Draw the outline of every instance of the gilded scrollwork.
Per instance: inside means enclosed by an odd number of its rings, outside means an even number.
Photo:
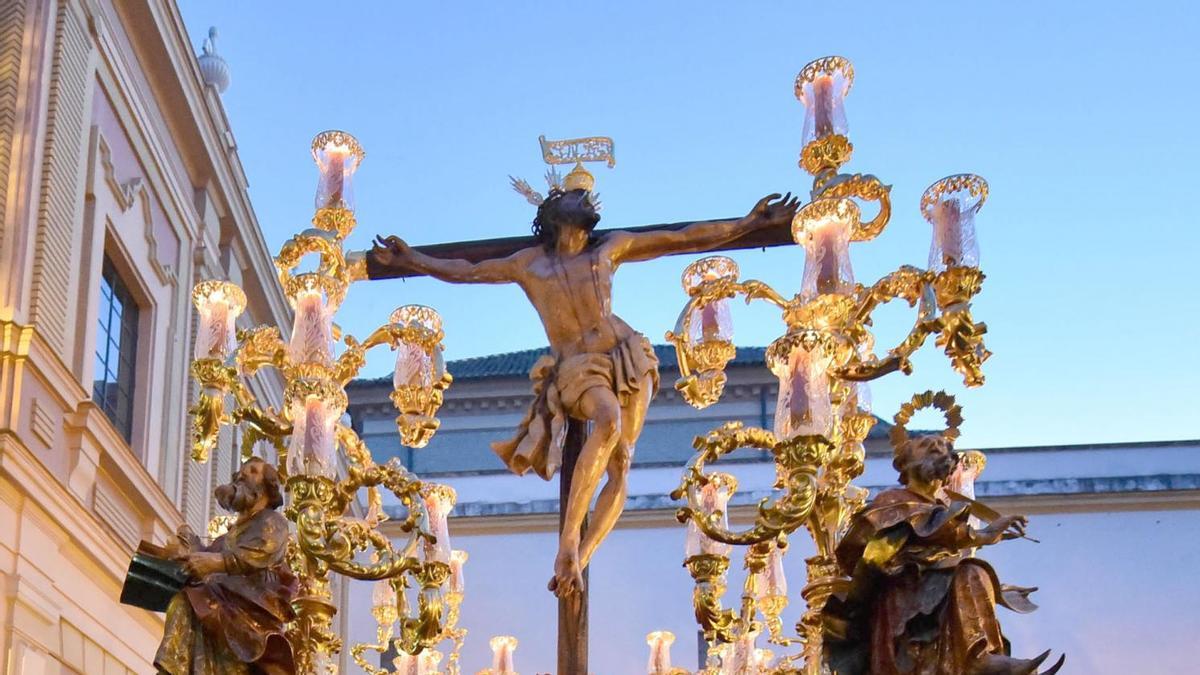
[[[833,446],[820,436],[800,436],[782,441],[766,430],[744,426],[738,422],[730,422],[702,437],[697,437],[694,444],[699,453],[688,463],[681,485],[670,495],[675,499],[687,498],[688,505],[677,510],[677,518],[682,522],[692,520],[707,537],[722,543],[744,545],[761,543],[795,530],[803,524],[814,503],[817,488],[816,473]],[[718,513],[706,513],[702,507],[700,491],[711,478],[705,471],[706,465],[739,448],[754,448],[771,452],[780,468],[779,486],[785,493],[773,501],[766,497],[759,503],[754,525],[747,530],[735,531],[721,526]]]
[[[886,185],[873,175],[865,174],[840,174],[831,176],[827,173],[818,175],[814,182],[814,199],[838,198],[851,197],[866,201],[878,202],[879,210],[871,220],[864,222],[860,221],[851,234],[851,241],[868,241],[879,235],[885,228],[890,219],[891,213],[890,185]]]
[[[834,172],[851,159],[853,152],[853,145],[846,136],[839,134],[834,134],[808,142],[802,150],[799,166],[811,174],[817,176],[827,172]]]
[[[695,582],[693,602],[696,619],[708,639],[729,642],[733,637],[733,630],[737,624],[738,612],[722,607],[722,601],[726,588],[725,575],[729,565],[729,557],[713,554],[701,554],[687,558],[685,565]]]

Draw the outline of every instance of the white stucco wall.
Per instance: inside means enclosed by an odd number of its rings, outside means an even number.
[[[1097,513],[1045,513],[1035,516],[1031,529],[1042,544],[1016,540],[983,551],[1005,582],[1040,587],[1034,598],[1042,607],[1028,616],[1002,610],[1002,623],[1016,653],[1030,656],[1050,647],[1068,654],[1068,672],[1093,674],[1184,673],[1195,665],[1195,638],[1200,623],[1200,515],[1196,510]],[[681,527],[618,529],[602,547],[591,568],[591,662],[596,675],[630,675],[645,672],[645,635],[652,630],[667,629],[678,635],[673,654],[677,666],[696,668],[696,625],[691,614],[692,581],[681,565],[685,529]],[[553,532],[515,533],[455,536],[454,545],[470,552],[467,574],[468,593],[461,624],[470,631],[462,657],[465,672],[474,673],[489,664],[487,641],[492,635],[509,633],[519,637],[518,665],[522,673],[549,673],[555,670],[556,602],[546,590],[557,539]],[[352,592],[352,642],[373,636],[368,583],[355,583]],[[803,558],[811,553],[811,544],[800,534],[787,558],[786,566],[794,597],[803,583]],[[784,615],[788,625],[795,623],[804,609],[797,601]],[[740,569],[730,574],[732,601],[740,586]]]
[[[988,464],[976,487],[978,496],[1003,512],[1031,514],[1030,535],[1043,542],[1011,541],[983,551],[1007,583],[1041,588],[1033,597],[1042,609],[1025,617],[1000,609],[1002,624],[1017,655],[1032,656],[1048,648],[1068,655],[1067,674],[1192,673],[1200,613],[1200,441],[1174,442],[985,449]],[[460,624],[470,632],[462,656],[462,673],[475,673],[490,664],[489,638],[510,633],[521,641],[516,653],[518,670],[525,675],[556,671],[557,601],[546,589],[556,551],[558,482],[478,470],[474,465],[453,473],[424,475],[426,479],[451,485],[458,493],[456,517],[451,518],[452,545],[470,553],[465,575],[468,589]],[[665,496],[679,484],[682,466],[636,465],[629,477],[629,503],[618,529],[604,542],[591,566],[591,665],[594,675],[633,675],[646,672],[646,633],[668,629],[678,636],[672,653],[677,667],[698,668],[697,628],[691,604],[693,581],[682,566],[685,528],[673,520],[674,503]],[[735,521],[747,522],[758,499],[769,494],[775,475],[773,463],[751,461],[718,465],[738,477],[739,489],[732,503]],[[784,614],[785,626],[792,627],[805,610],[799,596],[805,580],[804,559],[814,552],[806,531],[794,533],[786,564],[793,604]],[[349,594],[347,643],[374,640],[374,621],[370,614],[370,583],[355,583]],[[877,488],[894,484],[896,477],[888,451],[870,455],[858,485]],[[657,401],[652,409],[666,423],[685,423],[692,412],[677,401]],[[390,411],[366,413],[364,423],[380,437],[395,434]],[[726,605],[738,604],[742,583],[741,552],[731,564]],[[443,432],[466,427],[469,410],[446,418]],[[664,441],[686,449],[694,432],[680,432]],[[447,443],[447,454],[479,451],[465,443]],[[736,419],[732,411],[708,410],[712,420]],[[498,383],[465,383],[491,395]],[[514,380],[508,388],[524,393],[527,382]],[[386,390],[372,393],[386,403]],[[486,440],[506,437],[502,429]]]

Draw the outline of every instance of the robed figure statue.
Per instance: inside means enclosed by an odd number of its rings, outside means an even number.
[[[216,489],[217,504],[238,515],[226,533],[205,547],[185,531],[171,551],[187,571],[190,581],[171,601],[167,609],[164,636],[154,661],[159,673],[174,675],[292,675],[295,671],[291,647],[285,637],[285,624],[295,618],[290,604],[298,585],[287,564],[288,522],[276,509],[284,503],[277,469],[260,458],[251,458],[235,473],[230,483]]]
[[[960,495],[950,499],[943,489],[958,460],[949,440],[940,435],[908,439],[896,449],[894,466],[900,473],[901,487],[882,491],[855,515],[836,552],[840,568],[852,580],[848,591],[833,595],[824,609],[826,659],[834,675],[1023,675],[1035,673],[1050,651],[1031,659],[1013,658],[996,615],[996,604],[1023,613],[1037,608],[1026,596],[1035,589],[1001,585],[992,566],[972,554],[976,548],[1023,536],[1027,522],[1025,516],[1002,516]],[[994,516],[989,524],[977,530],[970,522],[983,511]],[[1056,673],[1063,663],[1062,658],[1045,673]]]

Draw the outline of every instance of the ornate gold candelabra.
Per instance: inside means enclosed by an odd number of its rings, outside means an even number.
[[[436,541],[424,543],[423,555],[427,559],[449,559],[449,573],[444,583],[442,600],[446,609],[446,616],[441,625],[441,631],[424,651],[414,654],[399,648],[396,643],[397,623],[406,602],[403,591],[405,581],[401,579],[381,579],[374,584],[372,613],[377,623],[377,642],[372,644],[358,643],[351,648],[351,655],[356,664],[372,675],[460,675],[459,656],[468,631],[458,626],[459,613],[465,590],[463,569],[468,557],[466,552],[461,550],[448,550],[448,537],[447,517],[456,502],[456,493],[449,486],[426,483],[421,492]],[[395,646],[398,655],[392,659],[392,668],[378,667],[366,660],[366,652],[375,652],[381,655],[388,653]],[[444,669],[438,669],[445,655],[432,645],[450,640],[451,648]]]
[[[462,595],[460,558],[455,591],[455,562],[449,546],[446,516],[454,501],[450,488],[422,482],[396,462],[377,465],[359,436],[342,421],[347,404],[345,385],[361,370],[367,350],[385,344],[397,352],[393,396],[402,443],[412,447],[424,446],[437,428],[436,412],[451,381],[442,361],[440,318],[431,308],[410,305],[399,309],[362,343],[351,336],[340,337],[332,318],[351,283],[365,277],[364,261],[346,255],[343,244],[355,225],[351,180],[364,154],[356,139],[342,131],[318,134],[311,147],[320,173],[313,226],[284,243],[275,260],[281,284],[295,312],[291,335],[286,340],[278,328],[266,326],[235,332],[235,321],[246,305],[246,296],[236,285],[223,281],[203,281],[194,288],[193,299],[201,320],[191,372],[201,387],[196,405],[191,410],[194,431],[193,460],[205,462],[223,425],[238,425],[243,429],[242,455],[248,457],[260,441],[274,446],[287,495],[285,514],[296,526],[288,557],[301,582],[294,607],[298,616],[288,631],[300,674],[333,672],[332,656],[342,648],[331,628],[336,609],[330,590],[330,572],[356,579],[379,580],[392,593],[376,607],[376,618],[389,619],[387,632],[380,628],[380,642],[392,645],[405,657],[433,661],[431,647],[444,638],[462,640],[453,627]],[[284,383],[283,409],[260,406],[245,382],[266,367],[278,371]],[[395,544],[376,527],[383,518],[381,489],[390,491],[407,510],[399,529],[409,536],[403,545]],[[364,489],[369,507],[364,518],[353,517],[350,507]],[[302,262],[317,258],[314,271],[297,272]],[[336,339],[343,339],[341,354],[333,353]],[[457,651],[450,661],[456,670]]]
[[[813,177],[810,202],[797,211],[791,233],[806,255],[800,292],[788,299],[761,281],[741,280],[735,262],[720,255],[699,260],[686,268],[682,281],[689,298],[673,331],[666,336],[676,349],[682,375],[675,386],[694,407],[703,408],[719,400],[725,380],[724,368],[734,354],[728,304],[735,297],[769,302],[780,309],[787,331],[767,348],[766,362],[781,381],[773,432],[730,423],[695,441],[697,451],[673,497],[688,500],[677,516],[690,527],[686,566],[696,583],[694,599],[697,620],[712,646],[708,671],[712,673],[820,673],[822,652],[819,614],[828,597],[846,585],[833,554],[853,512],[863,505],[867,491],[851,484],[864,468],[864,442],[874,423],[864,383],[895,371],[911,373],[910,357],[932,334],[968,387],[982,385],[981,363],[990,355],[981,341],[987,327],[973,320],[969,304],[982,285],[973,219],[987,197],[987,182],[975,175],[954,175],[936,182],[921,196],[920,214],[934,226],[928,267],[903,266],[869,286],[854,282],[848,244],[872,240],[884,230],[891,216],[890,188],[872,175],[839,173],[854,151],[846,130],[844,101],[854,78],[850,62],[840,57],[826,57],[806,65],[797,78],[794,91],[806,110],[800,166]],[[769,451],[776,461],[778,497],[759,504],[753,526],[736,532],[726,526],[726,504],[737,486],[727,475],[706,471],[706,465],[743,446]],[[800,593],[808,607],[793,636],[786,635],[781,618],[788,601],[781,560],[787,548],[788,536],[803,525],[816,543],[816,555],[807,560],[808,582]],[[916,309],[916,321],[906,338],[882,356],[876,356],[870,318],[876,308],[899,297]],[[731,545],[746,546],[747,579],[738,610],[722,607]],[[769,641],[780,646],[803,645],[798,653],[777,658],[753,647],[764,627]],[[913,406],[938,405],[956,417],[957,407],[929,391],[914,400]],[[878,204],[869,221],[862,218],[859,202]]]

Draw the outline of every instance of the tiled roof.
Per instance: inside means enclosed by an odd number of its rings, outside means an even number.
[[[457,381],[526,376],[538,358],[549,353],[549,347],[538,348],[457,360],[447,362],[447,369]],[[765,347],[738,347],[735,358],[730,362],[729,367],[741,367],[764,366]],[[662,370],[678,370],[675,348],[670,345],[655,345],[654,349]],[[386,383],[390,386],[391,376],[386,377],[354,380],[347,388],[368,387]]]

